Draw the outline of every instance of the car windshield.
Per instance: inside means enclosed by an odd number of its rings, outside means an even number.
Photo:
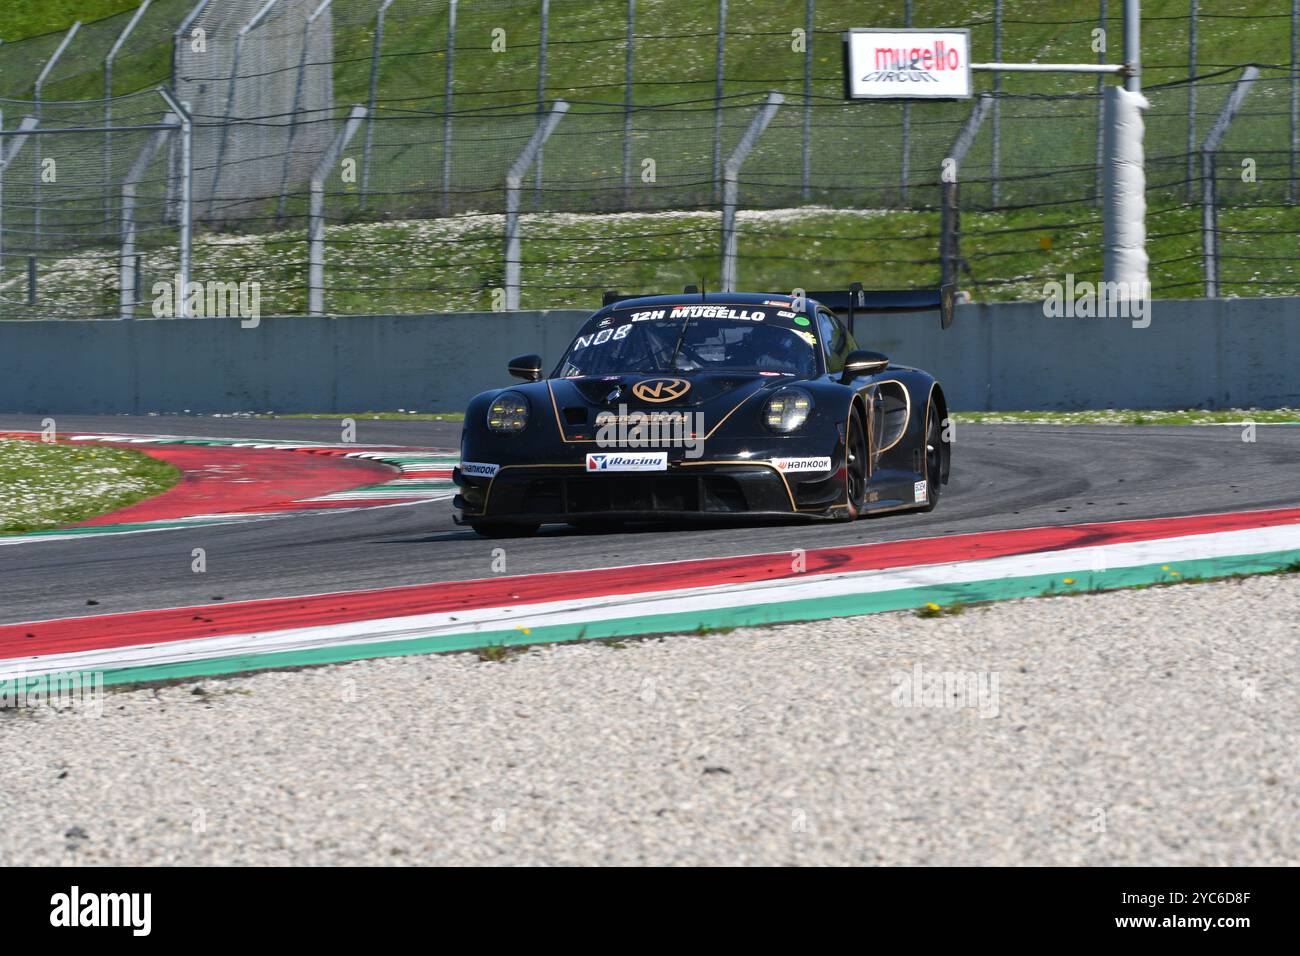
[[[589,322],[574,341],[561,363],[559,376],[609,375],[634,372],[705,371],[756,373],[780,373],[809,378],[817,374],[816,342],[810,327],[797,327],[799,316],[788,312],[778,316],[775,310],[740,306],[705,306],[638,311],[616,311],[602,319]]]

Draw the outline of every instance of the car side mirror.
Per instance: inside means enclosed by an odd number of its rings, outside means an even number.
[[[540,356],[535,354],[530,354],[517,357],[511,360],[508,365],[508,371],[510,375],[531,382],[539,381],[542,376],[542,360]]]
[[[856,350],[849,353],[845,360],[841,379],[841,383],[845,383],[855,377],[876,373],[882,371],[888,367],[890,361],[888,357],[881,353],[868,350]]]

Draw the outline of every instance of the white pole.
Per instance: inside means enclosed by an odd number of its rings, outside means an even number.
[[[367,114],[367,107],[354,105],[345,124],[324,155],[312,175],[310,185],[309,250],[309,314],[320,315],[324,312],[325,223],[324,214],[324,193],[325,181],[342,152]]]
[[[135,215],[136,189],[149,164],[162,146],[170,131],[160,130],[151,135],[130,168],[122,185],[121,206],[121,247],[119,267],[119,317],[124,320],[135,318],[138,263],[136,259],[136,239],[137,233]],[[174,114],[168,114],[163,121],[173,125],[179,123],[179,117]]]
[[[1105,88],[1105,172],[1103,193],[1104,253],[1104,279],[1109,283],[1119,283],[1120,294],[1129,297],[1149,297],[1149,260],[1146,250],[1146,186],[1143,143],[1144,123],[1141,113],[1150,105],[1140,92],[1140,0],[1124,0],[1124,86]]]
[[[152,0],[143,0],[126,26],[116,40],[105,59],[104,68],[104,127],[112,127],[113,64],[119,52],[151,4]],[[106,130],[105,135],[103,167],[103,185],[105,197],[105,220],[106,229],[111,227],[112,201],[108,186],[111,176],[112,134],[111,130]]]
[[[1205,271],[1206,297],[1215,298],[1219,296],[1220,287],[1218,263],[1219,255],[1216,179],[1215,174],[1215,155],[1232,122],[1240,110],[1248,93],[1259,75],[1259,69],[1252,65],[1244,69],[1201,147],[1202,167],[1202,239]]]
[[[1148,258],[1145,246],[1146,239],[1145,218],[1146,208],[1142,110],[1149,106],[1142,93],[1135,93],[1118,86],[1108,86],[1105,91],[1105,159],[1103,188],[1104,258],[1104,280],[1124,284],[1119,287],[1130,295],[1145,296],[1148,288]]]
[[[783,102],[785,97],[775,92],[770,92],[764,104],[727,160],[723,172],[722,257],[720,291],[727,292],[735,291],[737,276],[737,234],[735,222],[738,193],[738,176],[741,166]]]
[[[179,277],[182,285],[177,300],[180,304],[180,318],[188,317],[188,287],[191,273],[192,255],[193,185],[193,123],[188,104],[179,103],[165,87],[159,87],[158,92],[179,119],[182,139],[181,160],[180,241]]]
[[[1125,90],[1131,93],[1139,93],[1141,89],[1140,76],[1141,53],[1140,44],[1140,0],[1124,0],[1124,28]]]
[[[521,281],[521,257],[518,216],[520,207],[520,192],[523,176],[562,117],[569,110],[569,103],[557,99],[548,115],[538,126],[508,172],[506,182],[505,302],[506,310],[519,310]]]

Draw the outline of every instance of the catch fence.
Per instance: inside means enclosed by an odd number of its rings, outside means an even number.
[[[722,279],[724,165],[773,92],[783,99],[735,177],[735,282],[777,288],[848,283],[932,285],[945,273],[984,299],[1033,296],[1064,271],[1096,277],[1101,271],[1101,77],[977,74],[980,100],[916,104],[843,102],[839,34],[847,27],[921,25],[968,27],[976,60],[1117,60],[1120,3],[1103,0],[1066,7],[1043,0],[957,4],[907,0],[874,6],[817,0],[775,6],[722,0],[151,0],[133,11],[47,36],[0,44],[0,83],[6,148],[23,119],[93,131],[28,139],[6,170],[0,225],[0,308],[4,315],[121,316],[122,188],[143,148],[162,112],[150,87],[166,83],[193,116],[192,192],[195,276],[257,273],[265,312],[413,310],[498,307],[514,299],[509,263],[518,262],[518,302],[527,307],[587,304],[604,288],[657,289]],[[1239,0],[1191,0],[1159,6],[1142,21],[1151,274],[1157,295],[1214,294],[1295,292],[1299,0],[1278,0],[1264,12]],[[137,275],[144,291],[180,259],[178,206],[183,178],[179,137],[167,134],[135,188]],[[520,182],[514,231],[507,222],[508,173],[555,102],[569,104]],[[1208,150],[1206,141],[1251,61],[1259,76]],[[983,103],[953,183],[944,183],[944,164]],[[361,122],[327,170],[321,163],[358,107]],[[43,160],[53,147],[59,180],[42,182]]]

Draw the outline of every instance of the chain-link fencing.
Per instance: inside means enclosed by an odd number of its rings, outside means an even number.
[[[113,102],[115,127],[104,126],[100,101],[44,102],[38,117],[29,101],[0,100],[0,317],[106,318],[147,314],[144,292],[157,280],[171,280],[179,269],[181,211],[175,199],[176,185],[166,162],[166,145],[180,138],[179,120],[156,92],[121,97]]]
[[[934,284],[945,265],[978,297],[1039,295],[1044,278],[1101,272],[1101,79],[1076,75],[976,73],[977,90],[993,96],[961,162],[957,217],[941,217],[943,166],[975,102],[844,102],[839,34],[848,27],[912,24],[969,28],[975,60],[1115,62],[1122,4],[1097,0],[1068,7],[1046,0],[899,1],[866,7],[837,0],[799,0],[788,4],[623,0],[152,0],[133,11],[58,33],[0,45],[0,92],[23,101],[5,105],[6,123],[64,108],[100,130],[65,139],[84,214],[70,218],[63,195],[34,178],[49,137],[26,143],[6,177],[5,265],[8,284],[22,265],[14,256],[109,248],[121,240],[121,187],[146,133],[118,132],[134,122],[132,91],[167,82],[194,116],[193,173],[196,272],[257,273],[265,312],[305,312],[313,285],[308,237],[313,221],[324,226],[323,308],[343,312],[495,307],[505,287],[506,175],[552,103],[562,98],[570,107],[530,166],[518,209],[524,306],[585,303],[602,288],[670,288],[684,279],[716,284],[721,274],[722,167],[771,91],[785,98],[736,178],[738,282],[771,286]],[[1204,288],[1205,248],[1215,249],[1219,295],[1300,290],[1291,273],[1295,228],[1298,2],[1188,1],[1146,7],[1143,44],[1150,249],[1157,295],[1197,294]],[[146,178],[161,190],[163,216],[174,216],[182,171],[178,137],[168,135]],[[1247,62],[1260,63],[1260,76],[1205,165],[1204,143]],[[313,220],[311,179],[355,106],[364,118],[322,180],[320,214]],[[49,308],[64,287],[38,262],[38,309]],[[1215,215],[1203,223],[1206,169],[1214,179]],[[105,315],[78,293],[66,315]]]

